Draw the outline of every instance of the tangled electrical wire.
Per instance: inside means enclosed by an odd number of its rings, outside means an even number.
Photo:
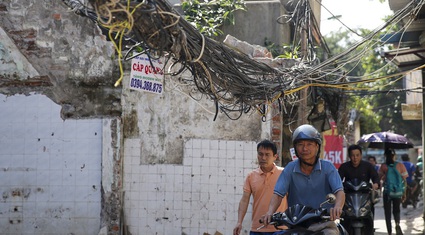
[[[366,52],[371,45],[365,46],[362,51],[354,53],[355,49],[368,43],[377,43],[373,38],[384,28],[399,21],[410,14],[423,5],[424,0],[418,1],[413,1],[397,13],[384,25],[365,37],[348,50],[325,61],[319,63],[314,54],[313,46],[309,47],[308,62],[301,63],[297,66],[289,68],[273,68],[265,64],[252,59],[246,55],[224,44],[204,36],[189,23],[182,18],[177,11],[164,0],[88,0],[93,7],[89,8],[77,0],[61,0],[77,14],[89,18],[98,25],[114,44],[119,56],[121,76],[117,81],[116,85],[120,84],[123,75],[121,60],[128,60],[142,53],[147,54],[149,58],[166,57],[170,75],[177,76],[187,72],[191,73],[191,78],[187,78],[186,82],[195,86],[197,91],[213,100],[216,106],[216,117],[219,110],[232,119],[236,119],[253,109],[257,110],[264,117],[270,109],[268,107],[277,102],[281,112],[288,112],[286,104],[296,105],[300,100],[299,91],[308,88],[313,88],[309,94],[317,100],[319,96],[324,100],[331,112],[332,118],[336,120],[345,115],[341,110],[345,107],[343,90],[352,89],[354,83],[365,83],[359,78],[348,78],[342,71],[343,66],[352,61],[358,61]],[[313,45],[314,34],[321,33],[306,1],[300,1],[293,14],[287,18],[295,22],[296,27],[299,31],[307,29],[307,41],[309,45]]]
[[[89,1],[95,8],[90,10],[78,1],[64,0],[77,14],[87,16],[97,23],[102,29],[107,29],[111,39],[120,38],[116,44],[117,51],[124,51],[121,42],[127,38],[134,42],[123,59],[132,59],[136,54],[132,52],[140,50],[151,58],[166,56],[168,59],[167,63],[171,63],[170,68],[180,68],[169,75],[176,76],[188,70],[192,75],[192,83],[196,86],[198,91],[212,99],[223,113],[235,112],[239,114],[236,118],[255,107],[258,111],[265,110],[262,106],[271,104],[285,94],[285,90],[299,86],[292,78],[302,70],[295,68],[286,68],[276,69],[250,58],[246,55],[223,44],[204,36],[178,14],[167,2],[149,0],[143,1],[124,1],[128,4],[122,4],[120,0],[110,1]]]

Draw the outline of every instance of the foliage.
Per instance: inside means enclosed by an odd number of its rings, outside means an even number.
[[[357,85],[357,87],[368,88],[368,90],[364,92],[355,93],[349,96],[348,102],[349,108],[354,108],[360,112],[360,124],[361,134],[364,134],[381,131],[391,131],[401,134],[405,134],[412,139],[421,139],[421,128],[416,128],[421,122],[403,120],[401,113],[401,104],[405,102],[406,92],[393,92],[399,89],[403,89],[403,79],[397,80],[393,79],[382,79],[364,84]],[[399,72],[397,67],[386,62],[379,54],[379,50],[384,50],[384,48],[368,48],[359,61],[358,59],[345,64],[344,68],[348,76],[362,76],[374,73],[374,77],[384,77]],[[358,36],[348,31],[338,33],[334,33],[326,37],[326,41],[330,50],[334,54],[338,54],[344,51],[356,42],[352,39]],[[370,31],[363,29],[356,29],[358,35],[367,35]],[[357,52],[365,48],[360,47],[356,49]],[[387,47],[385,50],[392,49]]]
[[[300,47],[298,46],[294,48],[294,45],[282,44],[282,46],[278,46],[266,38],[265,39],[265,46],[272,54],[273,58],[278,58],[297,59],[299,55],[299,53]]]
[[[360,128],[362,133],[369,133],[373,132],[380,131],[379,124],[382,117],[374,112],[372,108],[374,107],[374,96],[367,94],[362,94],[358,96],[349,95],[347,103],[350,108],[355,108],[360,114]],[[342,53],[343,52],[354,44],[353,36],[351,32],[347,31],[336,33],[332,33],[325,38],[327,43],[330,50],[333,55]],[[361,76],[365,73],[365,69],[359,65],[358,61],[353,61],[348,63],[343,67],[348,76]]]
[[[208,1],[202,2],[198,0],[190,0],[182,2],[182,7],[185,17],[185,19],[189,22],[203,34],[210,37],[213,36],[217,36],[223,34],[221,27],[226,24],[235,24],[234,13],[237,10],[246,10],[246,8],[244,0],[218,0]]]

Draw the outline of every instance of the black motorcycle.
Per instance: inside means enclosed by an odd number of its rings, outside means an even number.
[[[402,202],[402,206],[403,208],[407,208],[408,205],[412,205],[415,210],[417,205],[417,204],[419,201],[419,191],[421,188],[419,187],[419,183],[418,183],[415,181],[414,180],[412,184],[408,184],[406,188],[406,197],[404,201]]]
[[[351,235],[369,235],[374,233],[374,226],[373,222],[374,218],[373,209],[373,205],[376,201],[375,200],[375,195],[370,183],[367,183],[363,181],[359,181],[356,179],[352,181],[347,181],[343,182],[345,195],[346,198],[344,208],[343,225],[349,233]]]
[[[273,225],[278,229],[280,229],[280,226],[287,226],[288,229],[280,231],[274,233],[274,235],[324,235],[323,231],[312,231],[307,229],[311,226],[310,225],[320,222],[324,222],[329,221],[330,216],[327,209],[322,206],[327,203],[331,204],[335,203],[335,195],[329,194],[327,197],[326,201],[322,203],[318,209],[314,209],[310,207],[298,204],[292,206],[287,208],[284,212],[278,212],[273,214],[271,220],[270,224]],[[340,235],[348,235],[347,231],[346,231],[342,225],[338,223],[337,226],[340,232]]]
[[[422,171],[422,167],[417,166],[416,169],[415,176],[415,180],[418,186],[417,191],[417,197],[418,199],[422,197],[423,190],[422,188],[423,184],[422,173],[423,175]]]

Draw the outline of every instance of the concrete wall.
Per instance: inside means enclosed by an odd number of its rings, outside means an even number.
[[[89,19],[76,15],[65,6],[62,1],[17,1],[5,0],[0,2],[0,93],[11,97],[22,94],[32,97],[38,94],[42,94],[60,106],[55,107],[59,110],[56,118],[64,120],[84,118],[103,118],[104,131],[97,134],[106,142],[101,143],[102,161],[98,161],[97,169],[102,169],[101,173],[102,179],[98,178],[98,185],[102,181],[102,186],[97,186],[98,194],[97,202],[101,203],[101,210],[90,210],[97,214],[98,226],[89,226],[98,233],[101,225],[106,227],[102,230],[109,234],[119,233],[120,225],[121,199],[122,171],[120,151],[121,138],[119,133],[121,124],[117,118],[121,116],[121,87],[113,87],[114,82],[119,78],[113,73],[116,71],[113,46],[105,38]],[[43,228],[53,229],[52,223],[43,225]],[[27,132],[19,132],[22,139],[26,138]],[[31,98],[28,98],[26,106],[31,106]],[[24,106],[17,106],[15,110],[23,110]]]
[[[60,115],[64,118],[97,117],[116,117],[121,113],[120,101],[121,89],[113,86],[114,82],[118,79],[112,72],[115,64],[113,47],[88,18],[81,17],[70,11],[62,1],[14,0],[2,0],[0,4],[0,76],[1,82],[0,93],[9,95],[20,94],[27,94],[34,91],[47,96],[62,107]]]
[[[236,223],[238,203],[242,195],[242,185],[247,172],[256,167],[256,142],[265,136],[270,137],[269,131],[264,131],[260,116],[254,113],[247,114],[234,121],[228,119],[223,113],[219,113],[216,121],[212,121],[216,112],[212,103],[204,98],[198,101],[188,97],[185,85],[178,83],[182,79],[165,77],[165,91],[161,95],[129,90],[127,83],[123,84],[123,106],[124,166],[124,206],[125,220],[130,232],[134,234],[185,234],[189,235],[208,234],[230,234]],[[244,229],[250,229],[250,211],[246,217]],[[196,91],[191,94],[197,97]]]
[[[223,27],[224,35],[218,37],[217,41],[223,41],[226,35],[229,34],[243,41],[261,46],[265,46],[265,41],[266,39],[278,46],[282,46],[284,44],[289,44],[291,37],[289,24],[278,24],[277,19],[282,15],[287,13],[285,9],[278,0],[272,1],[245,1],[247,9],[246,11],[235,11],[235,25],[227,25]]]
[[[285,23],[284,24],[278,23],[278,18],[288,12],[279,0],[273,0],[271,1],[245,1],[246,7],[246,11],[240,10],[234,12],[235,21],[235,25],[227,24],[222,27],[223,34],[213,38],[218,41],[224,41],[227,35],[231,35],[239,40],[247,42],[250,44],[265,46],[266,39],[276,45],[288,44],[291,40],[290,25]],[[179,1],[169,1],[181,14],[182,12]]]
[[[42,94],[61,106],[55,106],[57,119],[63,118],[75,124],[76,131],[80,122],[69,118],[103,117],[112,118],[102,122],[102,141],[99,145],[102,152],[97,162],[96,171],[102,178],[96,186],[96,203],[101,203],[101,207],[93,209],[89,213],[97,213],[96,222],[86,234],[93,234],[103,226],[101,234],[119,234],[121,223],[128,226],[133,234],[165,233],[165,229],[177,225],[173,232],[197,235],[201,232],[229,234],[237,219],[237,204],[241,196],[243,180],[248,171],[255,167],[254,143],[270,136],[270,122],[262,123],[260,116],[253,111],[233,122],[222,113],[218,113],[217,120],[213,120],[216,111],[213,102],[207,99],[191,99],[188,94],[201,98],[194,88],[181,83],[184,79],[177,77],[165,77],[165,93],[158,95],[128,89],[129,74],[127,70],[121,87],[116,88],[112,86],[118,77],[111,44],[88,19],[73,14],[59,1],[49,1],[5,0],[0,3],[0,33],[1,39],[0,93],[11,96],[21,94],[29,95],[25,105],[31,106],[32,98]],[[138,221],[142,218],[150,217],[155,213],[157,220]],[[28,211],[37,211],[36,204],[27,204]],[[203,180],[209,178],[211,188],[205,188]],[[249,229],[250,214],[245,219],[245,229]],[[78,166],[84,165],[86,159],[77,158]],[[28,138],[26,132],[20,131],[20,139]],[[52,224],[45,224],[47,230],[57,228]],[[2,161],[7,165],[11,159],[5,156]],[[190,196],[190,208],[183,211],[189,201],[186,196]],[[166,197],[167,206],[173,205],[173,210],[162,204]],[[164,172],[174,172],[171,180]],[[7,200],[4,209],[8,210],[11,203]],[[168,183],[175,185],[174,191],[168,188]],[[49,200],[45,205],[49,208],[54,206]],[[24,227],[22,231],[32,233],[30,228]],[[61,152],[70,147],[62,144]],[[216,221],[207,226],[205,221]],[[56,188],[68,186],[63,183]],[[74,161],[71,155],[65,158]],[[25,106],[18,106],[16,112]],[[123,190],[125,201],[121,200]],[[84,145],[81,150],[90,147]],[[58,162],[53,167],[60,167]],[[178,189],[183,181],[182,189]],[[5,127],[4,121],[0,127]]]
[[[259,140],[261,136],[261,124],[260,115],[253,113],[242,115],[240,119],[232,121],[223,113],[219,111],[216,121],[213,120],[215,115],[215,107],[213,102],[204,98],[195,90],[179,82],[182,78],[166,76],[164,80],[165,86],[163,94],[155,94],[130,90],[128,82],[123,82],[123,97],[122,101],[124,126],[123,131],[124,141],[129,140],[140,140],[137,147],[141,147],[141,164],[181,164],[183,161],[183,152],[184,140],[190,138],[215,139],[240,140]],[[190,98],[189,93],[196,99]]]
[[[0,193],[2,197],[0,201],[0,225],[2,234],[77,234],[94,235],[98,234],[101,224],[101,165],[102,143],[102,120],[61,120],[59,106],[43,95],[34,95],[28,96],[20,95],[8,97],[0,94],[0,109],[2,113],[0,117],[0,169]]]

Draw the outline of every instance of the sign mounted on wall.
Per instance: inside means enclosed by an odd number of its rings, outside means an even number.
[[[324,146],[323,151],[324,149],[324,159],[326,159],[332,162],[337,169],[339,168],[341,164],[345,162],[345,158],[346,158],[343,145],[344,145],[344,140],[342,136],[337,133],[336,125],[334,121],[333,121],[329,124],[331,124],[331,130],[326,131],[321,134],[323,134]]]
[[[163,90],[163,76],[164,78],[163,68],[164,66],[162,61],[160,60],[149,59],[147,55],[143,54],[135,57],[132,60],[131,66],[130,83],[130,89],[135,90],[148,92],[158,94],[162,94]]]

